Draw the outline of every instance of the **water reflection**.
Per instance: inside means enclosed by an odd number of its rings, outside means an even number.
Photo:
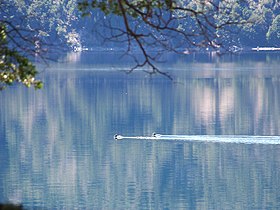
[[[83,71],[50,71],[43,74],[46,86],[42,91],[34,91],[19,87],[14,87],[1,93],[0,110],[0,158],[1,167],[0,176],[0,203],[6,202],[21,203],[28,209],[38,208],[57,209],[186,209],[242,209],[279,208],[280,202],[278,194],[279,185],[280,159],[279,146],[265,145],[244,145],[195,143],[134,141],[117,142],[113,141],[113,134],[118,133],[132,135],[149,135],[155,131],[168,134],[238,134],[261,135],[280,135],[279,130],[280,84],[279,73],[269,67],[266,71],[262,67],[253,71],[242,69],[222,71],[215,69],[215,64],[205,66],[201,65],[199,70],[176,71],[177,83],[173,83],[164,77],[148,78],[140,71],[128,76],[119,72]]]

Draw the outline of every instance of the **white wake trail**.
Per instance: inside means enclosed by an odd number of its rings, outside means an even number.
[[[210,142],[229,143],[233,143],[254,144],[280,144],[280,136],[264,136],[242,135],[168,135],[152,133],[154,134],[151,136],[124,136],[116,134],[114,137],[115,140],[123,140],[127,139],[136,140],[152,140],[161,141],[165,140],[174,141],[203,142]]]

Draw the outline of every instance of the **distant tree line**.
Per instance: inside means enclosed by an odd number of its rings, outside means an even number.
[[[51,37],[53,41],[58,41],[71,47],[78,44],[101,46],[102,40],[90,35],[97,26],[100,26],[98,32],[106,38],[112,31],[113,27],[123,28],[122,17],[126,14],[129,21],[139,24],[138,20],[142,21],[141,30],[149,30],[147,19],[155,18],[156,12],[167,20],[171,10],[174,18],[172,28],[177,27],[178,30],[191,32],[198,26],[194,20],[199,17],[203,24],[208,24],[208,27],[215,23],[215,26],[225,24],[230,34],[224,33],[218,28],[213,27],[223,38],[223,43],[230,45],[235,43],[245,47],[266,46],[277,46],[280,42],[280,2],[276,0],[213,0],[209,1],[201,0],[167,0],[163,1],[155,0],[146,1],[142,0],[70,0],[44,0],[40,1],[34,0],[8,0],[9,8],[14,20],[17,19],[25,20],[21,22],[25,27],[38,30],[36,36],[43,37]],[[85,17],[88,14],[91,18],[81,18],[81,11]],[[124,6],[124,13],[121,12],[120,4]],[[107,25],[104,21],[109,19],[111,25]],[[209,23],[203,23],[203,21],[209,21]],[[158,32],[155,30],[150,33]],[[161,37],[157,37],[160,41]],[[178,41],[176,37],[174,41]],[[243,24],[236,24],[238,22]],[[191,36],[193,34],[187,33]]]
[[[153,0],[43,0],[0,0],[0,84],[1,88],[19,81],[29,87],[33,85],[37,88],[43,87],[41,81],[34,79],[37,72],[31,61],[35,58],[44,58],[44,53],[55,47],[59,49],[78,49],[82,46],[97,48],[107,46],[117,49],[122,48],[135,59],[136,65],[131,69],[147,66],[151,68],[150,74],[160,72],[154,64],[164,52],[188,53],[192,50],[227,50],[231,51],[232,47],[243,48],[261,46],[279,46],[280,40],[280,2],[276,0]],[[140,55],[135,56],[135,52],[140,52]]]

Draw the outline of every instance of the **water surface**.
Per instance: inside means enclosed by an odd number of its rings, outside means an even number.
[[[280,209],[280,145],[258,144],[230,144],[226,142],[134,141],[115,141],[112,136],[117,133],[129,136],[149,136],[154,132],[165,134],[280,136],[280,88],[279,55],[274,53],[220,57],[191,55],[190,57],[166,57],[169,63],[162,66],[174,76],[174,82],[162,76],[151,77],[139,71],[129,75],[119,71],[128,67],[127,62],[121,62],[115,57],[86,53],[84,54],[70,54],[60,62],[45,68],[41,75],[45,83],[44,89],[36,91],[22,87],[12,87],[0,93],[0,203],[22,203],[25,209],[215,209]]]

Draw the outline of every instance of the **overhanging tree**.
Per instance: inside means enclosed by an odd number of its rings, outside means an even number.
[[[229,35],[237,34],[242,25],[252,23],[243,17],[241,13],[233,9],[234,6],[242,4],[248,7],[254,7],[254,2],[249,0],[240,1],[222,0],[140,0],[81,0],[78,5],[79,10],[86,16],[102,11],[106,17],[99,25],[106,28],[106,34],[103,34],[104,39],[117,42],[126,43],[126,54],[131,55],[137,64],[128,72],[130,72],[137,68],[141,68],[152,74],[157,73],[163,74],[171,78],[168,74],[158,69],[154,62],[159,60],[161,55],[166,52],[187,53],[202,48],[206,50],[214,49],[220,51],[228,50],[230,48],[225,44],[234,37]]]
[[[46,52],[51,55],[50,51],[59,51],[67,45],[70,46],[75,46],[80,44],[78,34],[72,26],[73,22],[77,21],[77,17],[76,0],[62,0],[52,1],[44,0],[40,1],[32,0],[0,0],[0,89],[18,83],[23,84],[28,87],[32,86],[36,89],[43,87],[43,82],[37,79],[38,72],[33,62],[36,60],[44,61],[48,60]]]
[[[33,86],[36,88],[34,89],[42,88],[42,82],[34,77],[37,75],[37,70],[28,57],[32,56],[36,53],[36,49],[29,46],[34,46],[33,40],[30,37],[30,31],[15,26],[10,22],[4,20],[0,20],[0,90],[4,89],[7,85],[11,85],[17,83],[23,84],[28,87]]]

